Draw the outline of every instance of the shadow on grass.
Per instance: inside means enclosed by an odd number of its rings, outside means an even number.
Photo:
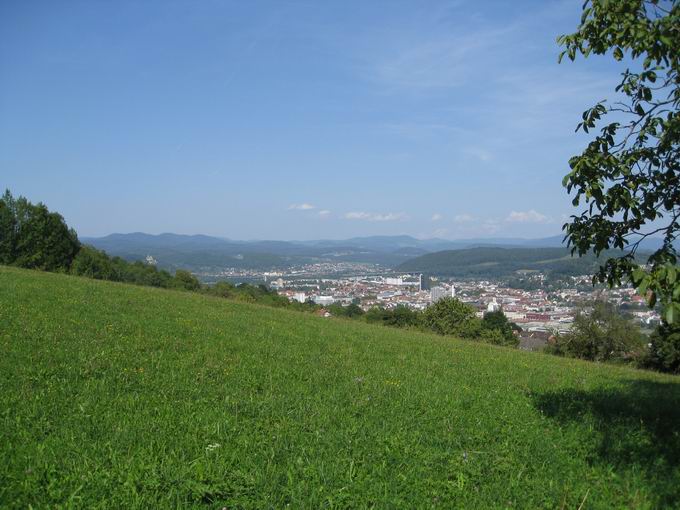
[[[603,463],[610,466],[619,474],[626,472],[639,472],[644,478],[648,488],[660,507],[675,507],[680,505],[680,383],[663,383],[648,381],[632,380],[619,387],[589,391],[569,389],[535,395],[534,403],[545,415],[563,424],[576,423],[584,426],[584,441],[595,441],[596,445],[589,460],[592,464]]]

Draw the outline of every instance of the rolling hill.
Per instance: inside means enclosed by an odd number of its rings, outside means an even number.
[[[421,272],[435,275],[459,277],[504,277],[521,270],[532,271],[538,270],[558,276],[564,276],[586,274],[592,274],[598,266],[598,259],[592,255],[579,258],[570,256],[569,250],[565,248],[519,248],[479,247],[475,248],[456,250],[449,250],[425,254],[407,261],[397,266],[397,270],[407,272]]]
[[[448,250],[456,250],[485,247],[524,248],[560,248],[562,244],[562,235],[540,239],[501,238],[451,240],[437,239],[417,239],[410,236],[380,236],[358,237],[342,240],[284,241],[240,241],[202,235],[184,235],[168,233],[156,235],[141,233],[113,234],[100,238],[84,237],[82,241],[115,256],[119,256],[131,261],[144,259],[148,255],[152,255],[162,268],[173,270],[180,268],[196,271],[207,271],[229,267],[247,269],[284,269],[296,265],[320,262],[347,262],[376,264],[386,267],[396,267],[424,254]],[[651,239],[646,243],[645,248],[658,245],[658,240]]]
[[[298,265],[325,261],[342,262],[372,263],[390,267],[428,251],[395,241],[391,243],[384,242],[364,243],[353,240],[337,242],[239,241],[200,235],[188,235],[168,234],[152,235],[141,233],[115,234],[100,238],[82,238],[84,242],[115,256],[119,256],[129,260],[140,260],[151,254],[158,262],[161,267],[172,270],[179,268],[194,270],[201,270],[231,267],[249,269],[280,269]]]
[[[680,506],[679,378],[513,350],[448,338],[240,303],[198,295],[0,267],[0,502],[2,507],[139,508],[198,507],[227,508],[305,508],[422,507],[499,508],[667,508]]]

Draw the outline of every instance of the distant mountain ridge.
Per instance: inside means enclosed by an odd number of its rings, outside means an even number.
[[[156,235],[136,232],[124,234],[117,233],[102,237],[83,237],[82,241],[115,256],[119,256],[129,260],[140,260],[151,254],[158,261],[160,266],[170,269],[181,268],[196,270],[231,267],[254,269],[284,268],[302,264],[320,262],[349,262],[377,264],[389,267],[411,267],[402,265],[411,259],[442,251],[487,247],[504,248],[564,248],[561,235],[537,239],[507,238],[485,238],[450,240],[436,238],[428,239],[418,239],[408,235],[358,237],[341,240],[282,241],[272,240],[235,240],[199,234],[193,235],[166,233]]]
[[[478,246],[526,246],[553,247],[562,246],[562,235],[536,239],[516,238],[477,238],[454,240],[448,240],[439,238],[419,239],[408,235],[390,236],[375,236],[357,237],[338,240],[326,239],[302,241],[294,240],[289,241],[271,240],[236,240],[200,234],[178,234],[172,233],[152,234],[134,232],[132,233],[115,233],[101,237],[82,237],[83,242],[114,247],[128,246],[189,247],[237,246],[241,247],[246,246],[273,251],[282,250],[290,250],[291,246],[304,247],[349,247],[379,251],[393,251],[409,248],[416,248],[428,251],[439,251],[443,249],[454,249]]]

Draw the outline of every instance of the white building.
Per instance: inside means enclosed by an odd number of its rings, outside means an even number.
[[[301,303],[307,302],[306,301],[307,297],[305,293],[303,292],[299,292],[294,294],[293,293],[292,299]]]
[[[389,299],[403,295],[401,291],[381,291],[383,292],[379,292],[376,296],[378,300],[384,300]]]
[[[443,298],[447,297],[448,293],[446,288],[439,286],[435,286],[437,287],[432,287],[430,291],[430,298],[433,303],[437,302],[438,301]]]
[[[332,304],[336,301],[335,300],[333,296],[324,296],[320,295],[314,297],[313,300],[315,303],[323,306]]]
[[[501,305],[497,302],[495,297],[494,297],[491,302],[488,303],[487,308],[487,312],[495,312],[501,310]]]

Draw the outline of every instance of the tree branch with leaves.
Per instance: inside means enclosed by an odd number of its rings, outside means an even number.
[[[630,280],[653,308],[658,301],[662,306],[664,320],[669,324],[680,323],[680,269],[675,244],[680,228],[680,0],[587,0],[584,5],[580,25],[575,33],[558,37],[558,42],[565,50],[559,55],[574,60],[578,54],[585,56],[611,54],[615,60],[629,62],[635,69],[626,69],[615,91],[620,99],[614,102],[602,101],[584,112],[577,129],[587,133],[600,128],[584,151],[569,160],[570,171],[562,182],[573,197],[573,206],[586,206],[582,213],[571,216],[571,220],[563,226],[565,237],[574,254],[581,256],[592,251],[598,255],[611,248],[623,249],[622,256],[609,258],[594,276],[592,281],[617,285]],[[653,236],[661,236],[664,244],[646,259],[641,261],[639,251],[642,241]]]

